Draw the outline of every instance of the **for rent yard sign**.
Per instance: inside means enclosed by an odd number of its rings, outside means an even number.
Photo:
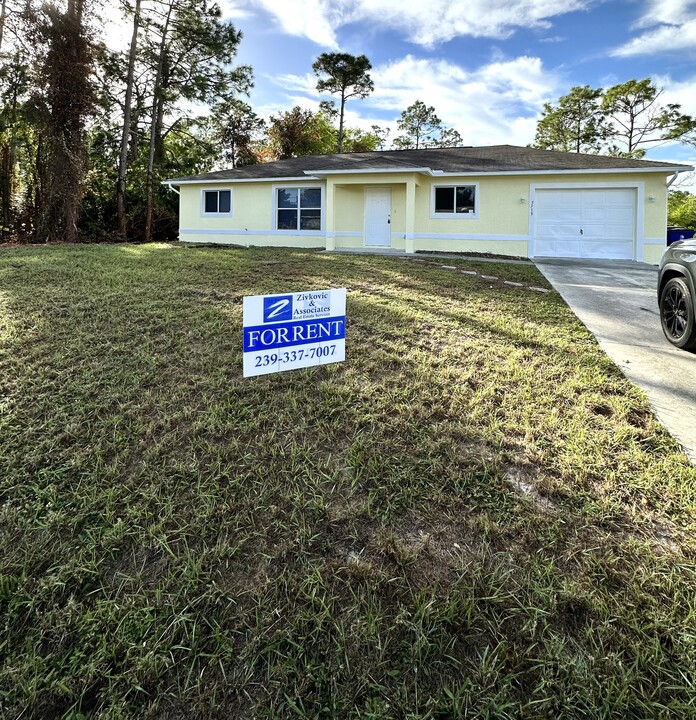
[[[345,359],[345,323],[346,289],[341,289],[307,291],[290,294],[245,297],[243,307],[243,376],[247,377],[342,361]]]

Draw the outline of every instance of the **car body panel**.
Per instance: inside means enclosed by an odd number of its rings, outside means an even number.
[[[681,349],[692,351],[696,349],[696,318],[694,314],[696,306],[696,239],[686,239],[671,244],[664,252],[659,265],[657,288],[657,299],[663,332],[667,340],[673,345]]]
[[[675,242],[666,249],[660,261],[658,277],[658,300],[665,282],[671,277],[678,275],[684,277],[691,290],[692,294],[696,293],[696,238]]]

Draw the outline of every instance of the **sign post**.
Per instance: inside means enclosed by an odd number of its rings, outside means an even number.
[[[245,297],[243,301],[243,377],[250,377],[317,365],[345,361],[346,288],[273,295]]]

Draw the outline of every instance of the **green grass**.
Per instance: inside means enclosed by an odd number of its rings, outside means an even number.
[[[628,383],[555,293],[534,292],[528,286],[547,286],[534,267],[447,260],[443,263],[499,277],[491,281],[417,260],[279,250],[234,250],[154,246],[34,247],[0,250],[0,718],[465,718],[693,718],[696,658],[696,471],[650,411],[644,396]],[[338,364],[249,379],[241,378],[241,319],[243,295],[331,287],[348,287],[347,361]]]

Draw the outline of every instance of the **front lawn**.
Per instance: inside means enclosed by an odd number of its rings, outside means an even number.
[[[234,250],[154,245],[0,248],[0,715],[5,718],[398,718],[687,718],[696,714],[696,471],[652,414],[643,395],[628,383],[556,294],[530,289],[548,286],[533,266],[330,254],[287,250]],[[243,295],[348,287],[347,361],[343,363],[250,379],[242,379],[241,327]]]

